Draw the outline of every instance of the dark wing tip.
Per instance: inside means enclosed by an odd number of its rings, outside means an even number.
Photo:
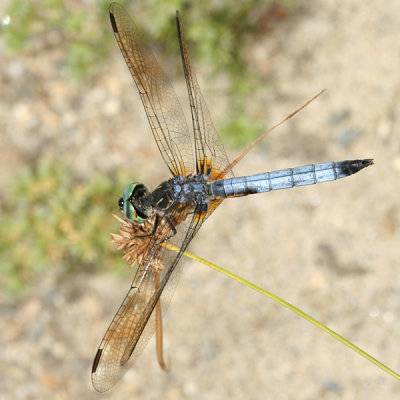
[[[176,10],[176,21],[178,36],[179,41],[181,44],[181,42],[180,38],[182,33],[182,29],[180,17],[179,12],[180,11]]]
[[[92,369],[92,374],[96,372],[98,366],[102,353],[102,349],[98,349],[97,353],[96,354],[95,358],[93,362]]]
[[[114,9],[116,4],[117,6],[117,3],[113,3],[110,5],[109,12],[110,20],[112,27],[113,30],[116,34],[118,31],[118,30],[114,15]]]

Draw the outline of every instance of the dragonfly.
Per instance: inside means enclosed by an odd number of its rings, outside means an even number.
[[[199,86],[185,39],[179,14],[176,13],[177,33],[191,111],[192,131],[188,128],[181,105],[167,76],[124,8],[116,3],[111,3],[109,13],[114,35],[136,85],[147,116],[154,139],[171,176],[151,192],[143,183],[134,182],[127,185],[118,203],[123,216],[120,235],[113,236],[119,247],[125,251],[125,259],[136,267],[135,276],[127,294],[111,323],[97,351],[92,368],[92,382],[95,389],[100,392],[106,391],[116,384],[127,370],[138,358],[149,340],[155,333],[158,359],[161,366],[166,369],[162,354],[161,320],[166,311],[182,271],[184,252],[204,222],[221,203],[224,199],[331,181],[349,176],[372,164],[373,159],[362,159],[320,163],[239,177],[234,177],[232,168],[214,125]],[[178,251],[169,248],[166,244],[172,244]]]

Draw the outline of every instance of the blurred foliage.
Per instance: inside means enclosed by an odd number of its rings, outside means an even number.
[[[145,3],[151,17],[151,27],[153,34],[161,41],[170,38],[166,44],[167,50],[177,52],[177,41],[173,39],[176,35],[175,13],[178,8],[180,13],[186,38],[195,60],[201,60],[210,66],[212,70],[210,78],[214,80],[223,74],[228,77],[228,114],[218,125],[219,132],[231,145],[240,147],[249,143],[265,130],[265,120],[263,124],[246,116],[249,110],[245,108],[247,100],[255,91],[258,86],[266,87],[261,82],[261,77],[255,70],[251,70],[246,59],[246,49],[263,35],[270,33],[273,29],[276,23],[294,14],[299,8],[298,3],[292,0],[243,0],[235,2],[224,0],[216,2],[212,0],[195,1],[179,0],[151,0]]]
[[[176,54],[176,61],[180,62],[176,37],[175,11],[180,10],[184,26],[186,38],[197,60],[201,60],[211,66],[211,78],[216,79],[223,74],[228,77],[228,116],[219,126],[221,136],[234,137],[230,142],[239,146],[250,141],[263,131],[259,124],[245,118],[246,111],[246,100],[260,84],[260,75],[255,71],[251,71],[245,59],[246,49],[262,35],[270,33],[278,22],[295,13],[299,6],[294,0],[242,0],[234,3],[228,0],[212,1],[164,0],[134,1],[120,0],[118,2],[124,4],[137,24],[147,21],[138,29],[153,35],[147,40],[163,44],[168,52]],[[45,43],[44,52],[54,45],[65,48],[64,68],[75,78],[80,78],[97,73],[110,49],[110,43],[114,41],[108,19],[109,0],[93,0],[87,3],[72,3],[65,0],[44,0],[40,2],[25,0],[11,0],[7,11],[10,17],[10,24],[4,27],[4,38],[11,49],[29,51],[35,38]],[[232,130],[233,127],[245,129],[241,131]],[[246,121],[248,125],[242,125]]]
[[[1,207],[2,220],[0,226],[0,263],[1,267],[0,284],[9,292],[17,293],[25,288],[42,272],[51,270],[61,276],[78,270],[87,272],[93,270],[106,269],[119,272],[128,265],[121,261],[109,237],[110,232],[118,232],[118,222],[111,216],[112,212],[118,213],[118,193],[122,193],[123,187],[130,180],[125,176],[110,177],[100,174],[96,174],[85,180],[74,177],[72,169],[61,163],[42,160],[34,169],[27,169],[18,174],[11,183],[9,189],[3,197]]]
[[[72,5],[68,0],[44,0],[40,1],[24,0],[11,0],[6,12],[10,18],[10,24],[3,26],[3,36],[9,48],[13,51],[34,52],[35,56],[40,57],[41,52],[47,52],[53,48],[58,47],[62,48],[65,55],[64,66],[68,73],[74,78],[79,79],[98,72],[109,52],[113,38],[108,22],[108,9],[110,1],[106,0],[96,0],[93,7],[89,9],[83,4]],[[125,0],[120,1],[123,5]]]
[[[39,162],[35,168],[23,172],[13,180],[10,190],[3,195],[1,204],[2,222],[0,226],[0,284],[13,293],[21,290],[43,271],[55,269],[62,274],[94,268],[108,268],[118,270],[117,265],[126,268],[107,239],[108,233],[118,231],[118,224],[110,215],[110,211],[117,211],[116,202],[118,194],[129,179],[112,180],[105,175],[96,175],[85,181],[77,178],[69,167],[60,162]],[[175,10],[180,9],[186,37],[196,63],[199,59],[211,66],[211,78],[215,80],[222,76],[227,77],[228,113],[220,125],[220,132],[229,138],[230,144],[240,146],[249,142],[263,130],[260,123],[246,116],[247,100],[260,83],[260,78],[255,71],[251,71],[245,60],[246,48],[263,35],[270,32],[276,22],[294,12],[296,3],[291,0],[242,0],[238,2],[205,0],[200,2],[180,0],[151,0],[143,2],[118,1],[126,6],[136,23],[146,21],[140,29],[153,35],[147,40],[163,44],[167,52],[175,54],[176,63],[180,63],[179,48],[176,37]],[[10,20],[3,19],[2,36],[10,49],[36,58],[51,59],[48,55],[53,51],[60,51],[64,56],[62,66],[75,80],[99,74],[112,45],[116,49],[108,17],[109,0],[98,0],[70,2],[66,0],[9,0],[6,10]]]
[[[228,146],[236,148],[242,149],[248,145],[257,137],[266,130],[265,125],[261,122],[249,117],[246,113],[242,112],[243,113],[238,113],[233,117],[227,117],[219,122],[219,130],[224,137],[224,142],[226,142]]]

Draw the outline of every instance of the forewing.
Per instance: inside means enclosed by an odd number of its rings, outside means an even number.
[[[113,2],[110,6],[110,18],[115,37],[136,84],[156,142],[164,160],[173,175],[179,174],[185,176],[193,172],[193,148],[191,136],[186,122],[182,108],[171,84],[164,71],[147,45],[143,42],[137,29],[123,7]]]
[[[129,366],[134,363],[155,331],[155,305],[161,297],[161,308],[164,315],[177,285],[183,264],[183,253],[207,216],[218,206],[220,200],[211,202],[208,212],[196,208],[189,210],[179,205],[168,214],[168,218],[162,218],[156,232],[148,241],[136,275],[129,291],[109,327],[100,345],[93,364],[92,373],[92,382],[96,390],[103,392],[109,389],[118,381]],[[137,86],[156,141],[162,155],[172,174],[190,175],[193,171],[192,143],[180,104],[164,72],[149,49],[141,40],[134,25],[122,7],[115,3],[110,6],[110,17],[115,36]],[[180,44],[185,74],[191,106],[194,132],[196,155],[196,167],[198,173],[208,173],[205,168],[211,168],[211,178],[222,178],[217,174],[228,165],[226,154],[214,127],[204,100],[200,91],[181,30],[179,18],[177,16]],[[180,250],[178,253],[162,246],[166,240]],[[155,285],[155,271],[160,262],[164,268],[158,271],[160,284]],[[176,234],[172,236],[171,223],[175,226]]]
[[[194,138],[197,174],[208,174],[207,169],[210,165],[212,169],[211,178],[218,179],[226,177],[233,177],[232,171],[230,170],[222,176],[217,173],[224,171],[229,164],[229,162],[224,148],[217,132],[215,128],[205,101],[200,89],[195,72],[185,40],[182,25],[177,11],[176,18],[183,68],[190,102],[194,134]]]
[[[194,213],[186,216],[185,210],[173,210],[169,215],[170,220],[176,227],[177,233],[167,241],[182,250],[178,253],[161,246],[160,240],[171,235],[170,225],[164,217],[160,223],[156,233],[152,237],[145,251],[146,255],[143,259],[139,269],[128,293],[110,325],[100,345],[93,364],[92,373],[92,383],[97,391],[104,392],[117,383],[124,373],[137,359],[155,331],[155,306],[161,295],[161,309],[164,316],[178,282],[183,264],[182,254],[200,227],[206,215]],[[160,259],[164,267],[159,273],[159,285],[155,285],[155,265]]]

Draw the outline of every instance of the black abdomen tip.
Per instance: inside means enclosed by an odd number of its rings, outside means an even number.
[[[356,173],[362,169],[367,167],[373,164],[373,159],[365,159],[361,160],[350,160],[341,162],[339,166],[341,168],[341,172],[345,174],[346,175],[351,175]]]

